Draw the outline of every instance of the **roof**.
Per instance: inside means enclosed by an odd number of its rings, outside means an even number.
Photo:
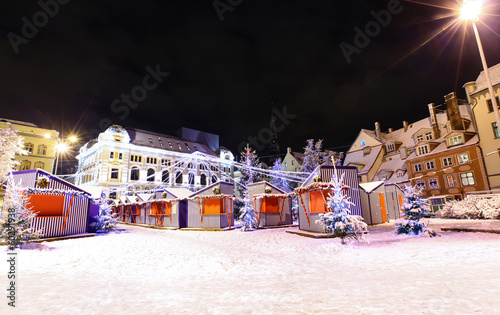
[[[488,88],[488,84],[487,83],[485,74],[483,69],[479,75],[476,80],[475,83],[475,90],[469,94],[473,94],[479,92]],[[496,65],[489,68],[488,68],[490,76],[492,83],[493,86],[499,84],[500,84],[500,63]]]
[[[13,124],[26,126],[40,128],[36,124],[28,122],[14,120],[2,118],[0,118],[0,122]]]
[[[296,152],[291,152],[291,154],[299,163],[303,163],[304,155],[305,157],[304,153]]]
[[[184,188],[166,188],[164,190],[170,193],[176,197],[177,198],[184,199],[182,198],[187,198],[193,194],[193,192],[188,189]]]
[[[360,183],[359,185],[365,192],[370,193],[379,187],[384,184],[384,181],[373,181],[375,182]]]
[[[214,156],[216,156],[215,152],[206,145],[201,143],[182,139],[180,138],[144,130],[133,128],[127,128],[125,129],[130,137],[130,142],[137,145],[161,149],[169,151],[188,153],[199,152]]]
[[[365,174],[371,169],[383,147],[382,145],[375,146],[377,147],[372,147],[370,153],[364,154],[363,150],[360,150],[348,153],[344,161],[344,165],[347,166],[351,163],[357,165],[361,164],[363,167],[359,172],[359,174]]]

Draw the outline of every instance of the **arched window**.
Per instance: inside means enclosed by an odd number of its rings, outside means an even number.
[[[213,175],[212,178],[212,184],[217,182],[218,180],[217,176]]]
[[[29,152],[27,153],[33,153],[34,145],[31,143],[26,143],[25,146],[25,150]]]
[[[188,182],[190,185],[194,185],[194,181],[195,175],[193,173],[189,173],[188,178]]]
[[[139,176],[140,172],[139,173],[139,168],[135,167],[134,166],[131,170],[130,180],[139,180]]]
[[[150,167],[147,171],[147,181],[155,181],[155,170],[151,168]]]
[[[31,168],[31,162],[27,160],[23,160],[25,161],[22,161],[20,166],[20,170],[27,170]]]
[[[193,163],[189,163],[188,166],[189,170],[190,169],[196,168],[195,167]]]
[[[207,185],[207,179],[205,174],[202,174],[200,178],[200,185],[204,186]]]
[[[167,170],[163,170],[162,173],[162,182],[165,183],[169,183],[169,172]]]
[[[43,169],[44,167],[44,163],[42,162],[35,162],[34,164],[34,168],[37,169],[37,168],[39,169]]]
[[[182,184],[182,174],[179,172],[178,171],[175,175],[176,179],[175,177],[175,182],[178,184]]]
[[[43,145],[39,145],[37,150],[37,154],[40,155],[46,155],[47,148],[46,146],[42,144]]]

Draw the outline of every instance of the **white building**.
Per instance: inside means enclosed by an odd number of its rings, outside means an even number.
[[[113,125],[99,135],[97,139],[90,141],[80,148],[80,152],[78,156],[78,170],[75,176],[75,184],[82,186],[97,186],[126,191],[145,191],[167,187],[182,187],[197,190],[217,181],[231,181],[234,173],[233,164],[234,156],[228,149],[221,147],[214,151],[206,144],[175,137],[132,128],[124,128],[118,125]]]

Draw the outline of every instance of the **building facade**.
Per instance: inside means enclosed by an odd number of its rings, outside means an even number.
[[[16,170],[42,169],[52,174],[56,158],[56,145],[58,141],[59,133],[55,130],[53,130],[42,128],[32,123],[1,118],[0,119],[0,128],[12,127],[13,129],[17,130],[19,135],[23,137],[24,148],[28,154],[20,156],[16,155],[15,160],[19,162],[19,165],[17,165]]]
[[[475,81],[469,82],[464,85],[468,100],[471,105],[474,116],[474,123],[478,131],[479,137],[479,147],[481,148],[484,159],[488,181],[491,189],[500,189],[500,133],[495,118],[491,97],[489,93],[485,75],[483,70]],[[495,93],[497,104],[500,104],[500,63],[489,69],[491,78]]]
[[[220,180],[230,182],[234,172],[233,166],[234,156],[230,151],[223,147],[213,151],[206,144],[180,138],[132,128],[124,128],[114,124],[96,138],[90,141],[80,148],[80,152],[78,156],[78,170],[75,176],[75,183],[80,186],[98,186],[122,191],[148,191],[168,187],[181,187],[198,190]]]

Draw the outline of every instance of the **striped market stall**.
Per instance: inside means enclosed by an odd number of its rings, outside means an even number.
[[[360,193],[362,208],[363,217],[366,223],[371,225],[376,224],[384,223],[388,222],[388,216],[386,204],[386,199],[385,192],[384,181],[375,181],[377,182],[361,183],[359,184],[360,188]]]
[[[291,196],[284,191],[273,185],[267,182],[263,181],[262,182],[252,183],[248,185],[248,191],[249,197],[253,199],[254,204],[257,215],[258,226],[272,226],[293,224],[291,211],[292,203]]]
[[[90,225],[97,220],[95,218],[99,213],[99,206],[94,202],[89,193],[51,174],[40,169],[33,170],[17,171],[11,173],[15,183],[26,189],[26,193],[29,198],[28,205],[37,215],[34,219],[32,225],[34,229],[43,229],[43,238],[94,232],[96,230]]]
[[[299,229],[314,232],[324,232],[324,228],[315,221],[319,219],[319,214],[327,212],[327,206],[326,204],[328,196],[331,192],[331,187],[330,182],[336,171],[339,177],[344,175],[343,183],[345,186],[345,193],[353,204],[350,209],[352,215],[362,215],[357,168],[349,166],[322,166],[317,167],[300,187],[295,190],[295,194],[298,196],[299,211]]]
[[[392,184],[386,184],[385,189],[386,203],[389,220],[395,220],[401,217],[401,209],[403,202],[404,194],[403,190],[400,185],[394,183]]]
[[[187,207],[188,218],[187,223],[189,228],[220,229],[230,228],[234,225],[233,208],[234,210],[233,184],[219,181],[191,195],[188,200]]]

